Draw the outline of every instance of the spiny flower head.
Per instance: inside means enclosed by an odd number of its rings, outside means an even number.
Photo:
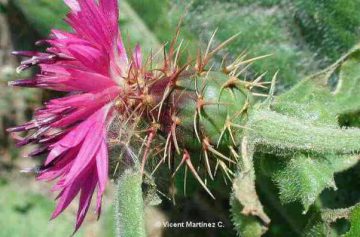
[[[242,66],[262,57],[246,60],[244,54],[220,71],[208,69],[208,65],[213,56],[235,37],[232,37],[212,50],[210,48],[213,36],[204,55],[199,51],[197,57],[184,65],[180,65],[181,44],[176,48],[179,30],[158,64],[154,66],[155,56],[150,56],[143,66],[140,46],[136,47],[131,58],[127,57],[118,26],[118,6],[116,0],[64,0],[71,10],[66,20],[73,29],[73,33],[53,30],[49,39],[41,42],[50,45],[45,53],[19,51],[14,54],[31,58],[22,62],[18,70],[20,71],[37,64],[42,71],[34,78],[16,81],[9,83],[14,86],[35,87],[70,93],[65,97],[48,101],[43,108],[36,111],[32,121],[8,130],[12,132],[34,131],[24,138],[18,138],[17,145],[22,146],[31,143],[41,145],[38,149],[28,155],[33,156],[47,154],[47,159],[39,170],[38,180],[58,180],[52,190],[59,192],[58,202],[52,218],[57,217],[71,202],[80,193],[79,207],[75,231],[79,228],[88,210],[93,193],[97,190],[97,200],[96,211],[100,215],[101,201],[108,177],[109,162],[108,151],[108,140],[124,148],[125,157],[129,153],[135,154],[136,163],[141,163],[141,171],[145,172],[148,157],[160,158],[153,172],[167,160],[174,176],[181,166],[186,166],[208,193],[213,196],[200,176],[205,175],[213,180],[219,168],[230,180],[233,175],[232,167],[238,157],[240,136],[247,118],[247,113],[253,102],[253,94],[249,91],[254,87],[265,87],[260,75],[254,82],[241,81],[238,77],[247,68],[239,70]],[[127,152],[130,146],[139,147],[138,155],[133,152]],[[196,167],[205,166],[205,173]]]
[[[116,0],[64,0],[71,10],[66,19],[67,23],[74,29],[72,33],[56,30],[52,30],[50,38],[42,42],[49,45],[45,53],[26,51],[18,51],[13,54],[31,58],[22,62],[18,69],[20,71],[35,65],[39,66],[41,70],[34,78],[14,81],[9,85],[18,86],[43,88],[57,91],[68,92],[67,96],[46,102],[43,107],[35,112],[33,120],[20,126],[8,129],[11,132],[34,131],[24,138],[17,137],[17,146],[23,146],[31,143],[41,145],[38,149],[30,153],[29,156],[37,156],[43,154],[48,154],[46,160],[39,170],[38,180],[57,180],[52,190],[59,193],[56,208],[51,217],[56,218],[80,192],[80,198],[75,230],[79,228],[84,219],[89,207],[93,194],[97,189],[97,197],[96,212],[100,215],[102,198],[108,177],[108,166],[107,129],[114,117],[114,102],[123,92],[123,86],[126,82],[129,68],[141,68],[141,49],[137,47],[131,61],[127,57],[118,26],[118,5]]]

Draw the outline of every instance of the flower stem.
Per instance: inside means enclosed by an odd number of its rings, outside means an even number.
[[[253,110],[249,122],[249,133],[251,138],[256,144],[266,146],[264,147],[276,150],[281,149],[287,151],[293,151],[297,150],[310,152],[325,153],[350,154],[360,151],[360,129],[356,128],[352,128],[344,129],[333,126],[319,125],[315,125],[310,122],[291,117],[266,109]]]
[[[116,201],[115,215],[116,225],[116,233],[117,237],[145,237],[146,235],[145,227],[144,210],[144,204],[142,194],[142,176],[139,170],[129,169],[124,172],[124,173],[119,179],[117,184]]]

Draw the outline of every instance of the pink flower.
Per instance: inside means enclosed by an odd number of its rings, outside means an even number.
[[[96,212],[100,214],[102,198],[108,177],[108,153],[106,132],[115,114],[114,101],[120,97],[130,67],[118,26],[118,9],[117,0],[64,0],[71,10],[66,19],[69,25],[73,28],[74,32],[70,33],[57,30],[52,31],[50,39],[44,41],[50,45],[46,53],[23,51],[13,53],[31,58],[22,62],[18,70],[23,70],[34,65],[38,65],[42,71],[35,78],[15,81],[9,84],[15,86],[44,88],[58,91],[69,92],[68,96],[48,101],[43,108],[36,111],[33,120],[20,126],[8,129],[10,132],[35,131],[26,137],[18,139],[17,144],[21,146],[31,143],[40,145],[40,148],[30,153],[30,157],[42,154],[48,154],[45,162],[40,169],[38,180],[57,180],[52,190],[59,192],[57,206],[51,218],[56,218],[80,192],[80,198],[75,231],[80,227],[88,210],[93,194],[97,189],[97,197]],[[141,67],[141,49],[137,47],[133,57],[135,67]]]

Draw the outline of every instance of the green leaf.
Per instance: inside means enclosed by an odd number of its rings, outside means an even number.
[[[270,107],[281,114],[288,116],[289,120],[288,122],[283,121],[278,124],[290,124],[298,119],[299,124],[315,126],[309,132],[308,137],[313,143],[316,139],[316,134],[319,128],[327,128],[333,131],[338,127],[338,115],[341,114],[360,110],[360,92],[359,48],[358,45],[334,64],[321,72],[309,77],[301,82],[289,91],[278,97]],[[355,156],[320,155],[312,155],[296,154],[288,161],[284,162],[285,166],[279,168],[274,178],[280,189],[280,197],[284,203],[295,201],[300,201],[307,210],[325,188],[335,187],[334,178],[334,173],[344,170],[356,164],[359,158]],[[345,136],[338,134],[338,136],[333,138],[335,144],[325,149],[316,151],[315,144],[309,146],[308,150],[313,150],[317,152],[331,152],[332,148],[339,144]],[[281,136],[298,133],[300,137],[305,138],[307,135],[306,129],[302,129],[297,132],[281,128]],[[285,144],[293,140],[288,138],[278,143],[278,147],[287,146],[287,150],[292,148]],[[323,135],[320,140],[325,141],[329,145],[331,135]],[[273,117],[272,121],[280,121],[280,117]],[[272,144],[280,136],[272,138]],[[359,144],[358,139],[354,139],[354,144]],[[302,141],[298,140],[295,144],[300,145]],[[279,126],[273,124],[272,128],[279,128]],[[346,146],[341,146],[339,151]]]
[[[287,161],[285,166],[274,173],[273,178],[280,191],[280,198],[283,203],[287,203],[296,201],[300,201],[303,205],[306,212],[315,201],[321,192],[326,188],[332,188],[336,189],[334,178],[335,173],[343,171],[357,163],[359,159],[357,156],[345,156],[341,157],[333,155],[323,156],[315,156],[311,157],[300,154]]]
[[[351,226],[349,232],[348,232],[343,236],[346,237],[356,237],[360,236],[360,205],[357,205],[351,212],[350,216],[350,220]]]
[[[331,1],[323,0],[291,0],[290,3],[294,11],[295,18],[305,41],[315,50],[320,54],[336,60],[340,55],[350,49],[359,39],[359,33],[358,29],[360,25],[360,19],[357,15],[357,12],[360,7],[360,1],[356,0]]]
[[[316,210],[309,219],[304,231],[303,237],[334,237],[339,236],[340,229],[332,228],[331,225],[336,223],[340,219],[349,219],[350,212],[352,211],[354,207],[349,208],[333,209],[328,209]],[[312,209],[313,210],[316,208]]]
[[[62,0],[37,0],[33,1],[25,0],[14,0],[13,2],[22,12],[28,21],[34,26],[35,30],[43,36],[47,36],[52,28],[59,29],[68,30],[71,28],[62,20],[66,15],[68,8]]]
[[[332,233],[332,231],[329,226],[324,223],[319,214],[310,219],[308,224],[304,230],[302,237],[335,237],[334,233]]]
[[[335,110],[338,114],[351,113],[360,111],[360,49],[358,49],[353,53],[352,53],[346,61],[340,66],[339,71],[339,76],[338,74],[339,79],[337,88],[334,92],[335,102],[334,104]]]
[[[224,51],[221,55],[228,53],[234,57],[245,51],[249,58],[269,54],[273,55],[268,58],[254,62],[252,66],[251,72],[255,74],[267,71],[266,80],[271,80],[272,75],[279,70],[279,81],[281,82],[282,88],[288,86],[292,85],[302,78],[305,74],[313,70],[315,63],[312,56],[312,52],[307,50],[306,45],[300,49],[298,39],[289,35],[289,30],[293,29],[293,23],[288,16],[288,10],[275,1],[267,1],[270,4],[263,4],[265,1],[214,1],[211,5],[206,1],[202,1],[193,5],[185,19],[185,28],[189,29],[199,35],[202,41],[206,43],[208,42],[213,32],[218,29],[214,42],[217,44],[224,41],[230,37],[239,33],[239,35]],[[228,64],[231,57],[228,57]]]
[[[171,35],[169,33],[175,34],[175,27],[171,28],[170,20],[174,16],[169,16],[168,12],[170,11],[170,7],[169,0],[159,0],[155,1],[151,0],[127,0],[128,4],[134,9],[151,31],[155,33],[161,41],[168,41],[171,39]],[[122,8],[121,11],[125,11]]]
[[[271,108],[280,113],[291,117],[295,117],[305,121],[311,122],[315,124],[324,124],[331,125],[329,124],[337,125],[337,121],[336,114],[332,106],[334,99],[327,84],[328,75],[327,71],[334,68],[329,68],[324,73],[320,73],[309,77],[303,80],[291,89],[275,98],[274,102],[271,106]]]
[[[141,46],[144,52],[144,56],[147,57],[151,51],[155,52],[161,48],[161,46],[156,36],[146,25],[142,20],[138,14],[138,13],[133,10],[129,4],[125,1],[119,1],[120,15],[120,26],[126,45],[129,50],[133,49],[137,43]],[[126,41],[128,38],[129,42]]]
[[[299,83],[290,90],[276,98],[272,108],[281,113],[300,118],[317,123],[337,124],[337,115],[360,111],[360,45],[358,45],[332,65],[320,72],[307,78]]]
[[[231,219],[235,229],[237,232],[239,237],[257,237],[261,236],[267,231],[267,227],[262,224],[256,217],[243,215],[242,212],[243,207],[235,198],[231,198],[230,205],[231,203]]]

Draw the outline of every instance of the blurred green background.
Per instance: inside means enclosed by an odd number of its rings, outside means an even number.
[[[288,89],[304,77],[329,65],[357,43],[360,38],[360,0],[181,0],[122,0],[119,21],[127,46],[130,50],[137,43],[141,44],[146,54],[159,49],[162,43],[171,41],[181,17],[183,17],[180,39],[184,39],[188,55],[194,55],[199,47],[204,48],[216,29],[215,45],[238,33],[240,34],[231,45],[219,53],[218,63],[225,54],[232,58],[245,51],[250,57],[272,54],[272,56],[254,63],[249,73],[250,77],[266,72],[266,80],[270,80],[275,71],[279,71],[278,93]],[[48,222],[54,206],[54,195],[49,192],[49,184],[36,183],[33,176],[18,173],[22,169],[36,165],[36,161],[22,157],[27,151],[16,149],[4,129],[31,119],[31,111],[45,99],[54,95],[39,90],[7,88],[7,81],[17,78],[30,76],[31,72],[15,75],[15,68],[19,62],[17,58],[9,55],[12,50],[28,50],[35,49],[34,42],[47,36],[51,28],[69,29],[62,20],[68,10],[61,0],[0,0],[0,155],[0,237],[13,237],[70,236],[76,211],[76,204],[72,205],[61,217],[54,221]],[[162,210],[149,210],[148,214],[163,218],[165,212],[168,218],[181,220],[189,217],[206,218],[225,221],[227,228],[221,231],[189,230],[177,230],[164,236],[234,236],[226,209],[228,193],[220,190],[214,190],[225,204],[214,207],[215,203],[208,201],[200,190],[192,199],[179,197],[179,204],[174,208],[170,202],[165,201],[162,206]],[[83,228],[75,236],[113,236],[112,185],[110,185],[105,201],[103,215],[98,223],[91,210]],[[267,236],[281,236],[298,235],[303,225],[292,221],[283,225],[284,219],[276,216],[276,205],[270,205],[274,210],[274,225]],[[265,180],[262,184],[271,187],[260,190],[260,195],[270,195],[272,184]],[[161,236],[161,231],[155,228],[152,236]]]

